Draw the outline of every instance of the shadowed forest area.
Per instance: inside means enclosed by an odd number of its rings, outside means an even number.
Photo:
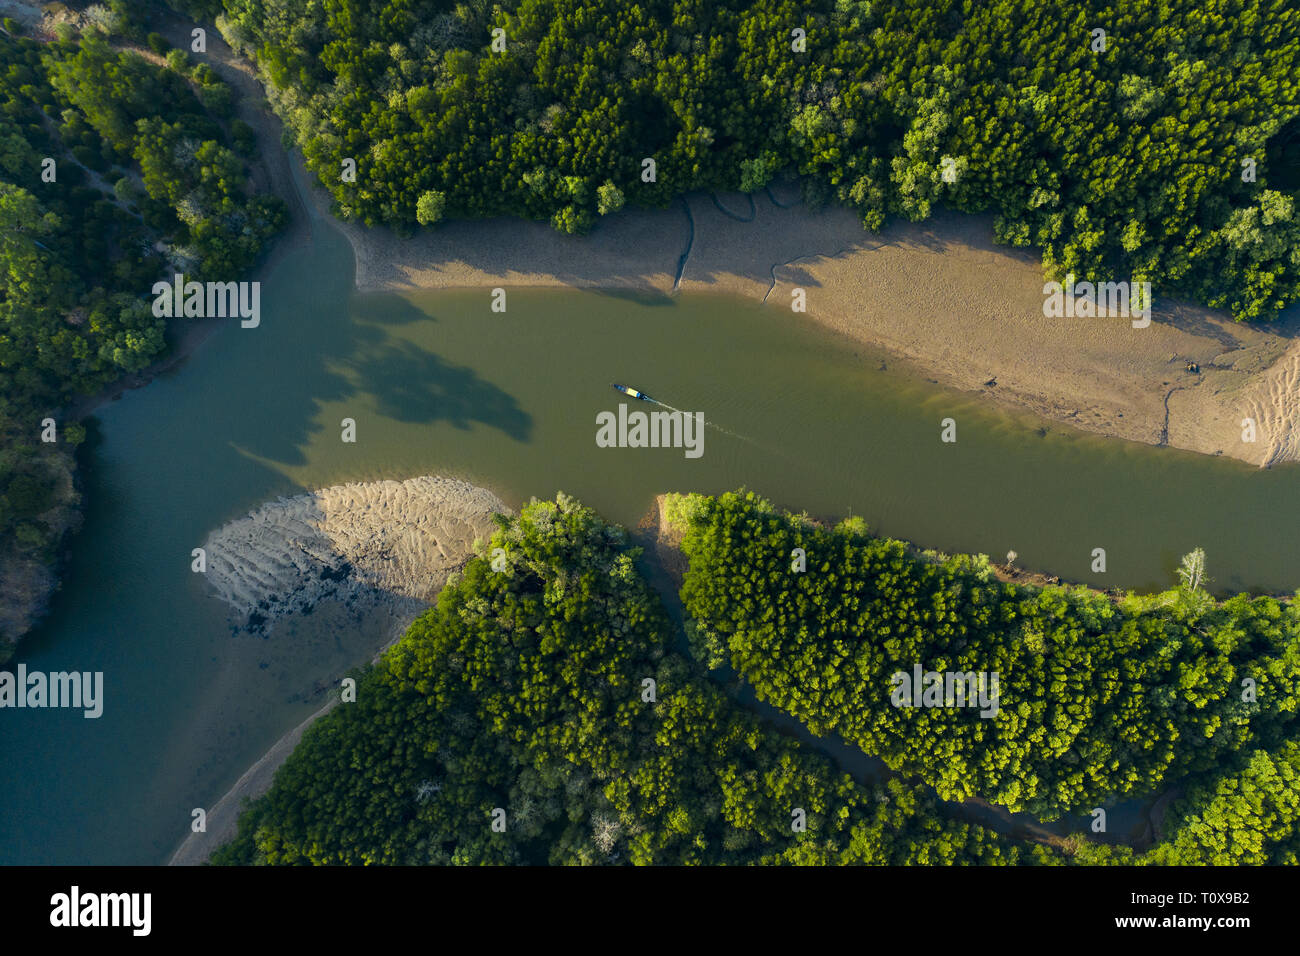
[[[79,521],[74,452],[86,434],[81,422],[63,419],[68,403],[148,367],[167,351],[167,324],[150,309],[153,282],[173,275],[227,281],[239,279],[285,222],[282,200],[250,190],[247,173],[253,149],[251,130],[232,115],[233,92],[212,70],[143,28],[144,7],[118,1],[110,8],[89,8],[79,30],[66,20],[52,36],[24,36],[20,25],[7,19],[0,41],[0,273],[0,494],[0,659],[40,614],[56,581],[52,570],[65,532]]]
[[[743,493],[669,496],[664,518],[682,538],[681,630],[645,579],[628,532],[563,494],[497,518],[497,533],[388,653],[357,673],[358,698],[318,719],[213,862],[229,864],[1292,864],[1300,863],[1300,744],[1296,731],[1300,612],[1291,600],[1241,593],[1217,601],[1204,586],[1205,552],[1184,558],[1181,586],[1145,596],[1009,580],[983,556],[922,553],[853,519],[827,527]],[[1269,323],[1300,295],[1300,11],[1287,1],[860,0],[650,0],[170,0],[255,64],[285,135],[330,194],[335,216],[406,236],[453,221],[510,216],[580,235],[622,208],[685,206],[689,238],[676,268],[679,284],[696,234],[686,195],[707,193],[724,218],[755,221],[755,194],[853,210],[867,236],[897,217],[923,222],[942,209],[991,217],[995,241],[1041,255],[1044,279],[1151,282],[1156,293],[1228,311],[1238,321]],[[259,188],[258,132],[235,115],[237,95],[207,62],[151,30],[167,7],[138,0],[58,5],[58,18],[0,24],[0,663],[44,611],[81,504],[76,461],[97,434],[70,410],[107,387],[144,377],[181,337],[150,304],[158,279],[238,280],[250,274],[289,219],[284,199]],[[245,367],[270,384],[287,361],[308,370],[274,397],[287,424],[229,444],[246,469],[305,463],[319,408],[356,396],[387,422],[491,431],[528,446],[553,422],[484,370],[378,328],[430,321],[403,299],[320,333],[312,347],[267,350]],[[1148,797],[1161,804],[1161,821],[1141,850],[1076,835],[1033,838],[952,811],[972,799],[1049,822]],[[952,707],[903,709],[889,695],[891,676],[913,667],[1002,676],[1000,706],[992,716]],[[835,736],[882,762],[896,776],[865,782],[739,704],[710,672],[723,668],[815,737]],[[252,418],[263,409],[231,401],[221,414]]]

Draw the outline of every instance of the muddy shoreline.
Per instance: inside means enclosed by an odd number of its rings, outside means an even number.
[[[262,633],[290,615],[303,615],[327,600],[365,609],[368,617],[380,612],[391,625],[384,644],[373,656],[372,663],[405,634],[412,621],[432,603],[452,573],[461,568],[496,528],[490,516],[510,511],[493,493],[462,481],[423,475],[406,481],[349,483],[272,501],[213,532],[206,541],[209,585],[243,620],[246,633]],[[190,834],[170,858],[170,865],[199,865],[235,835],[244,803],[267,791],[276,772],[293,751],[307,728],[339,702],[333,689],[326,704],[273,744],[207,812],[206,832]]]

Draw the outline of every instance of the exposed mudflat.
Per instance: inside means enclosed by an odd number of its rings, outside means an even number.
[[[450,223],[401,241],[388,230],[339,224],[353,245],[360,291],[464,287],[548,286],[626,288],[652,293],[722,292],[760,300],[772,308],[790,311],[794,290],[803,289],[807,311],[790,313],[791,321],[815,321],[905,361],[921,376],[1094,433],[1240,459],[1261,466],[1300,458],[1300,403],[1295,386],[1300,370],[1300,307],[1273,325],[1236,323],[1224,312],[1162,298],[1157,287],[1150,326],[1136,329],[1125,316],[1045,317],[1043,271],[1037,254],[994,243],[991,217],[940,213],[924,223],[892,222],[879,233],[868,233],[849,209],[810,210],[786,187],[747,196],[694,193],[666,210],[628,210],[601,221],[589,237],[562,236],[545,224],[507,220]],[[1242,438],[1245,418],[1254,421],[1254,440]]]
[[[206,541],[207,580],[219,597],[246,618],[246,626],[255,631],[271,626],[285,614],[308,611],[327,598],[348,601],[377,594],[388,596],[393,603],[419,608],[433,601],[449,574],[470,557],[475,539],[486,540],[494,529],[491,514],[509,510],[489,491],[458,480],[427,476],[405,480],[342,484],[307,494],[277,499],[214,532]]]
[[[208,558],[207,582],[243,619],[247,631],[268,631],[286,615],[308,613],[323,601],[333,611],[388,625],[388,645],[400,638],[415,617],[434,601],[450,574],[472,557],[476,540],[487,541],[495,528],[491,515],[510,511],[492,492],[456,479],[425,476],[401,481],[348,483],[273,501],[212,533],[205,544]],[[329,692],[326,704],[274,744],[208,812],[206,833],[191,833],[171,858],[171,865],[199,865],[235,835],[244,800],[263,794],[308,727],[338,702],[337,692]]]
[[[1037,252],[994,243],[992,217],[940,212],[923,223],[892,221],[880,232],[868,233],[849,208],[808,209],[791,184],[777,184],[754,195],[693,193],[663,210],[629,209],[602,219],[590,236],[563,236],[544,223],[506,219],[446,223],[404,241],[383,227],[370,229],[330,217],[330,197],[297,158],[272,149],[278,161],[264,163],[277,193],[342,229],[355,251],[357,288],[363,292],[463,287],[532,286],[633,289],[650,294],[715,291],[760,299],[774,308],[789,309],[793,290],[804,289],[808,311],[792,314],[792,321],[815,320],[874,348],[892,353],[936,381],[1094,433],[1234,458],[1262,466],[1300,459],[1300,404],[1295,385],[1300,373],[1300,305],[1271,325],[1234,323],[1227,313],[1165,298],[1156,287],[1151,326],[1135,329],[1126,317],[1050,318],[1043,315],[1044,277]],[[215,36],[209,41],[214,68],[244,94],[240,113],[269,145],[281,126],[268,109],[258,106],[256,68]],[[1123,281],[1123,276],[1081,277],[1095,281]]]

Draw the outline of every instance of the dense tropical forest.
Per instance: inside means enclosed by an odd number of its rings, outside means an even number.
[[[152,284],[177,272],[192,278],[237,279],[286,220],[281,200],[251,191],[247,173],[253,145],[252,129],[233,117],[234,93],[212,70],[143,28],[138,6],[120,2],[87,9],[80,32],[70,22],[60,23],[56,36],[24,36],[20,25],[6,18],[0,34],[0,340],[0,583],[0,659],[39,613],[54,579],[51,567],[64,533],[77,519],[74,449],[86,436],[82,424],[64,418],[70,403],[154,362],[167,349],[165,322],[151,312]]]
[[[672,628],[657,597],[640,576],[626,533],[562,494],[553,502],[533,502],[516,519],[502,518],[490,545],[507,555],[505,571],[494,571],[489,557],[475,558],[394,648],[360,678],[355,703],[344,703],[317,721],[276,776],[272,789],[243,814],[237,839],[215,855],[214,862],[283,864],[612,863],[983,863],[1050,862],[1053,851],[1019,844],[939,813],[933,797],[899,782],[867,788],[836,769],[827,759],[766,728],[702,676],[702,670],[673,649]]]
[[[807,692],[804,699],[757,690],[819,732],[854,733],[846,718],[859,710],[883,727],[890,694],[887,670],[918,652],[937,667],[1005,666],[1002,720],[912,711],[886,732],[849,738],[959,801],[972,793],[956,776],[984,784],[993,755],[1017,761],[1028,806],[1073,805],[1070,786],[1091,786],[1097,795],[1117,776],[1144,796],[1177,779],[1184,788],[1165,816],[1163,839],[1142,853],[1075,835],[1046,844],[1025,842],[964,821],[928,787],[900,776],[871,784],[853,780],[823,756],[766,726],[705,675],[715,619],[688,621],[693,654],[681,656],[675,629],[640,573],[625,533],[566,496],[526,506],[518,518],[499,517],[500,531],[393,649],[360,676],[356,701],[338,706],[309,729],[268,792],[243,812],[237,838],[212,857],[220,864],[490,863],[1295,864],[1300,850],[1300,754],[1285,716],[1294,713],[1295,619],[1290,608],[1270,601],[1272,626],[1258,623],[1268,612],[1176,590],[1145,613],[1171,622],[1161,649],[1176,657],[1172,634],[1192,618],[1230,659],[1246,634],[1292,639],[1282,658],[1255,664],[1261,700],[1230,739],[1256,741],[1237,754],[1218,747],[1185,712],[1214,708],[1213,695],[1181,666],[1172,678],[1140,651],[1141,626],[1119,650],[1134,666],[1097,677],[1102,640],[1088,640],[1089,628],[1117,640],[1126,625],[1089,618],[1083,591],[1049,589],[1061,599],[1045,617],[1034,587],[991,580],[982,561],[907,554],[897,542],[869,538],[857,521],[829,530],[778,512],[753,495],[673,497],[667,507],[690,563],[681,592],[693,614],[709,594],[732,593],[734,605],[750,604],[780,575],[796,582],[746,634],[798,634],[786,643],[761,650]],[[1103,716],[1131,697],[1135,733],[1117,732],[1109,750],[1090,738],[1093,680],[1112,684],[1095,707]],[[1152,732],[1144,698],[1159,698],[1171,725],[1184,728],[1199,759],[1168,760],[1179,746],[1137,736]],[[741,678],[761,673],[756,637],[726,638]],[[780,571],[764,554],[785,555],[799,540],[809,547],[807,572]],[[823,619],[822,603],[837,587],[854,594],[849,618]],[[1082,683],[1061,675],[1044,683],[1045,706],[1029,692],[1049,672],[1063,675],[1077,666],[1089,675]],[[1048,662],[1025,672],[1014,662],[1031,630],[1030,652]],[[1207,667],[1231,683],[1248,668],[1213,661]],[[1010,772],[983,796],[1006,798]],[[963,639],[954,619],[978,606]],[[1047,757],[1024,756],[1019,745],[1030,738]],[[494,571],[488,553],[506,554],[506,569]],[[951,651],[960,642],[984,649],[972,655]],[[819,654],[836,664],[809,674]],[[872,600],[893,589],[890,611]],[[843,703],[834,725],[817,721]]]
[[[1179,824],[1172,838],[1152,849],[1143,861],[1161,865],[1300,865],[1300,742],[1291,739],[1274,751],[1254,750],[1232,763],[1242,768],[1220,775],[1205,774],[1174,809]]]
[[[1188,821],[1154,859],[1164,862],[1293,862],[1300,847],[1300,795],[1295,788],[1300,721],[1300,608],[1271,597],[1238,595],[1218,603],[1200,587],[1199,555],[1190,556],[1183,584],[1159,595],[1114,597],[1082,587],[1037,586],[999,579],[986,558],[913,552],[904,542],[869,535],[859,518],[831,528],[780,512],[753,493],[672,497],[666,514],[683,532],[681,547],[689,562],[681,590],[696,656],[712,668],[727,663],[764,698],[820,735],[835,734],[933,786],[946,801],[977,796],[1046,819],[1089,812],[1125,796],[1143,797],[1184,781],[1194,782],[1176,809]],[[891,678],[919,664],[927,671],[998,674],[1000,708],[992,717],[962,706],[898,707]]]
[[[622,204],[661,206],[690,189],[758,190],[782,172],[802,176],[809,201],[847,203],[875,230],[892,214],[922,220],[937,206],[994,213],[998,240],[1041,250],[1047,274],[1151,281],[1158,296],[1190,297],[1247,319],[1270,318],[1300,293],[1300,9],[1288,0],[1086,0],[811,0],[725,0],[679,3],[636,0],[466,0],[188,0],[184,7],[213,16],[234,47],[255,57],[272,89],[272,100],[344,216],[406,230],[447,217],[506,215],[549,219],[560,231],[580,231]]]

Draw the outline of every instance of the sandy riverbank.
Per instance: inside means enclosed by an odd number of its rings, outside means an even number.
[[[475,540],[487,540],[495,528],[490,516],[507,511],[506,506],[489,491],[458,480],[427,476],[405,480],[348,483],[271,502],[212,533],[205,542],[207,584],[255,630],[270,626],[285,614],[308,612],[323,599],[348,601],[377,592],[399,605],[426,606],[434,600],[447,576],[471,555]]]
[[[605,286],[660,293],[721,292],[762,300],[771,308],[789,309],[794,287],[807,290],[807,314],[791,313],[791,321],[814,320],[907,362],[925,377],[1103,435],[1235,457],[1260,466],[1300,458],[1300,406],[1293,400],[1300,377],[1300,308],[1271,326],[1237,324],[1224,313],[1156,298],[1151,326],[1135,330],[1128,318],[1045,318],[1041,261],[1033,254],[993,244],[991,218],[942,214],[923,224],[896,222],[877,234],[864,232],[854,214],[846,209],[809,210],[788,187],[756,196],[692,194],[666,211],[628,211],[603,220],[589,237],[563,237],[544,224],[502,220],[452,223],[401,241],[386,230],[342,224],[357,259],[357,287],[363,291],[506,286]],[[1255,420],[1257,441],[1243,442],[1242,419]]]
[[[349,483],[270,502],[212,533],[204,544],[208,557],[207,583],[255,630],[264,632],[289,615],[309,613],[326,602],[358,611],[371,621],[381,614],[390,627],[384,649],[400,637],[417,615],[433,602],[450,574],[473,555],[476,541],[487,541],[495,528],[491,515],[510,511],[492,492],[458,480],[429,476],[400,481]],[[190,834],[171,858],[171,865],[199,865],[234,835],[245,800],[262,795],[309,725],[337,703],[337,693],[330,692],[330,702],[275,743],[207,812],[207,832]]]
[[[238,818],[243,809],[245,799],[252,800],[266,792],[273,781],[275,773],[297,746],[307,728],[339,702],[336,697],[275,743],[267,753],[243,774],[235,784],[207,813],[205,833],[191,833],[174,854],[167,864],[173,866],[198,866],[204,864],[216,849],[233,839],[237,832]]]
[[[879,234],[864,232],[855,214],[845,209],[809,210],[788,186],[750,196],[692,194],[665,210],[627,210],[604,219],[587,237],[564,237],[545,224],[508,219],[450,223],[408,239],[331,218],[327,191],[277,146],[282,124],[268,109],[253,67],[210,30],[208,59],[241,93],[240,115],[256,129],[263,161],[257,179],[293,204],[340,227],[355,251],[357,289],[364,291],[510,286],[618,287],[651,293],[718,292],[760,299],[774,308],[788,308],[792,288],[807,290],[807,313],[792,315],[792,321],[814,320],[904,361],[932,380],[1099,434],[1232,457],[1260,466],[1300,459],[1300,339],[1300,306],[1272,326],[1240,325],[1216,310],[1156,298],[1151,327],[1134,330],[1127,318],[1045,318],[1041,260],[1031,252],[993,244],[991,217],[941,214],[924,223],[893,222]],[[307,235],[297,214],[294,228],[278,252]],[[163,28],[172,40],[182,37],[185,22],[177,20]],[[1243,420],[1255,421],[1256,441],[1243,442]]]

